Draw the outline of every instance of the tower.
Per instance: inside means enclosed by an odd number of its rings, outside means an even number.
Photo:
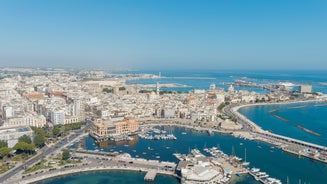
[[[213,83],[211,84],[210,85],[210,89],[209,87],[210,91],[212,91],[216,89],[216,85]]]
[[[156,94],[159,95],[160,95],[160,89],[159,82],[157,82],[156,87]]]

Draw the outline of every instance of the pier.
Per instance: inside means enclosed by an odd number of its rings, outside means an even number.
[[[157,174],[157,171],[155,170],[149,170],[146,174],[144,178],[144,181],[154,181]]]

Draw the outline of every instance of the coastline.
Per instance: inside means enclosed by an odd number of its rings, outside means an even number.
[[[68,172],[62,173],[55,173],[51,175],[45,177],[37,178],[36,179],[31,181],[27,181],[19,182],[19,184],[35,184],[44,181],[52,179],[64,177],[74,175],[89,173],[106,172],[113,172],[117,171],[124,172],[130,172],[141,173],[146,174],[147,170],[128,168],[93,168],[95,169],[83,170],[73,170]],[[180,179],[174,174],[160,172],[156,173],[159,175],[163,175],[173,177],[177,179]]]

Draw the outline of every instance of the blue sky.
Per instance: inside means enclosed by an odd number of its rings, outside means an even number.
[[[0,4],[0,66],[47,67],[74,67],[146,69],[292,69],[327,69],[327,1],[323,0],[181,0],[82,0],[27,0],[2,0]]]

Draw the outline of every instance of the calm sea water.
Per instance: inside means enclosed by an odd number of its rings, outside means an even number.
[[[226,90],[229,86],[221,84],[224,82],[233,82],[237,80],[243,80],[260,84],[264,83],[267,84],[278,84],[278,82],[284,82],[286,81],[294,83],[296,85],[313,85],[313,91],[327,93],[327,71],[289,71],[285,70],[281,71],[251,71],[242,70],[238,71],[148,71],[128,72],[137,74],[144,73],[156,74],[157,76],[159,72],[161,72],[161,75],[168,78],[154,79],[147,79],[135,80],[127,81],[127,84],[135,83],[140,84],[155,84],[156,82],[165,83],[175,83],[182,84],[190,86],[186,88],[167,88],[161,90],[186,91],[197,89],[209,89],[210,84],[215,83],[217,88],[223,88]],[[235,87],[236,90],[244,90],[255,91],[261,93],[266,93],[267,91],[262,89],[245,87]]]
[[[300,103],[298,104],[278,105],[256,106],[244,107],[238,111],[260,126],[266,130],[270,130],[275,133],[310,142],[322,145],[327,147],[327,122],[325,116],[327,113],[327,103]],[[321,135],[319,136],[312,134],[300,129],[295,125],[299,125]],[[286,122],[270,114],[269,112],[274,110],[279,110],[275,114],[289,121]]]
[[[111,172],[95,172],[79,174],[66,176],[52,179],[41,182],[38,184],[119,184],[132,184],[130,183],[137,184],[145,183],[144,180],[145,173],[135,172],[127,172],[113,171]],[[150,183],[159,184],[177,184],[179,183],[177,179],[173,177],[161,175],[157,175],[156,180]]]

